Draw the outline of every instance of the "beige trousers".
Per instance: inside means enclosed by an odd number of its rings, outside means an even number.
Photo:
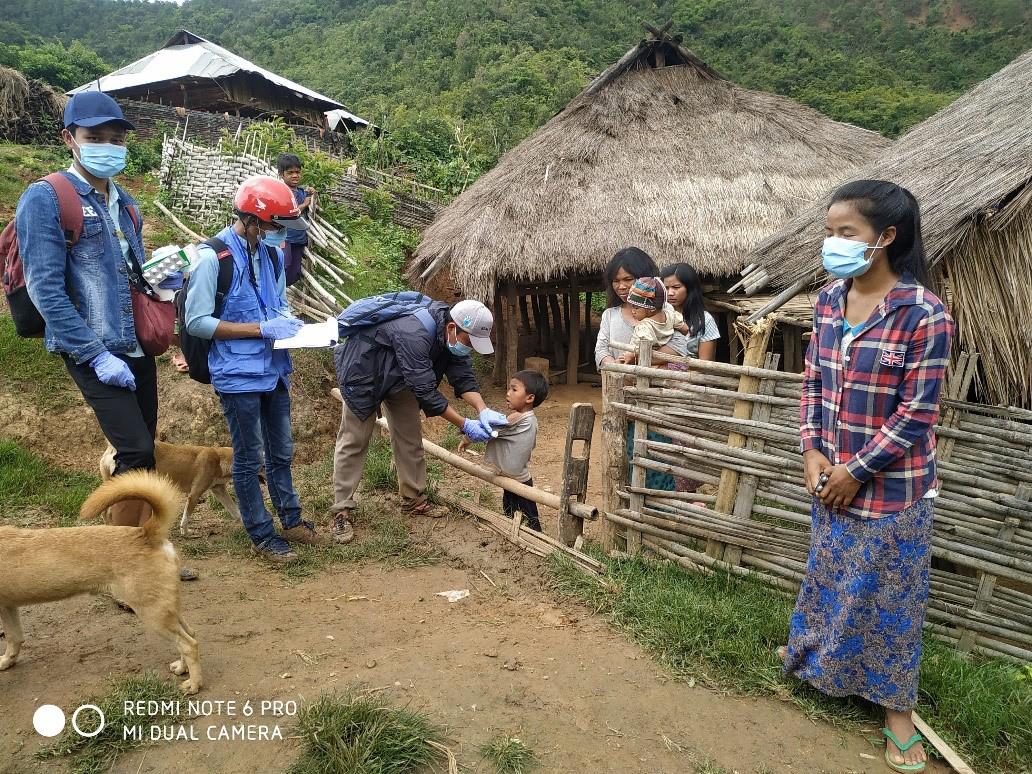
[[[382,402],[383,412],[389,424],[391,443],[403,504],[406,509],[421,505],[426,499],[427,475],[422,440],[422,430],[419,404],[410,389],[405,389]],[[355,494],[359,486],[370,439],[375,428],[375,414],[364,420],[359,419],[344,403],[335,448],[333,479],[334,501],[331,512],[335,513],[355,507]]]

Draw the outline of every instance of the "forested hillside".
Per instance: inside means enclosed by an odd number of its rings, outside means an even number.
[[[642,19],[656,24],[672,18],[686,45],[742,86],[787,94],[839,119],[896,136],[1032,46],[1032,6],[1025,0],[633,0],[188,0],[182,5],[111,0],[19,0],[8,7],[0,28],[0,60],[65,87],[105,68],[119,66],[155,49],[183,26],[238,53],[339,99],[357,112],[381,124],[420,131],[436,143],[453,144],[452,127],[459,124],[486,165],[562,107],[594,75],[606,67],[643,36]]]

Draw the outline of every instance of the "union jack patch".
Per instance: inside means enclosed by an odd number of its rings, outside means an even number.
[[[903,367],[905,359],[905,350],[882,349],[880,364],[884,366],[895,367]]]

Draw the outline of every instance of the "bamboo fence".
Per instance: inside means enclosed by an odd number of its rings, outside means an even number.
[[[190,218],[209,234],[217,233],[230,222],[233,216],[231,201],[241,181],[253,175],[277,175],[268,147],[253,140],[240,152],[230,156],[220,148],[213,149],[185,141],[185,126],[183,135],[166,136],[163,141],[161,175],[162,186],[171,193],[171,209],[173,213]],[[316,209],[310,214],[309,245],[306,249],[301,279],[287,289],[288,302],[299,316],[320,321],[337,315],[352,300],[343,287],[354,278],[344,267],[356,265],[347,252],[347,238],[318,214]],[[191,238],[198,237],[177,220],[177,224]]]
[[[811,499],[803,484],[798,419],[803,375],[777,370],[778,356],[766,352],[773,323],[768,319],[749,329],[743,366],[663,356],[642,347],[637,365],[610,364],[603,367],[603,427],[605,540],[609,549],[648,550],[697,572],[725,571],[738,576],[753,575],[787,595],[796,594],[808,560]],[[976,356],[961,355],[945,386],[937,434],[940,487],[936,503],[927,629],[962,650],[1029,662],[1032,656],[1032,411],[963,402],[976,370]],[[644,486],[647,470],[670,473],[717,486],[715,496],[656,490]],[[634,422],[633,457],[628,460],[626,437],[628,422]],[[648,440],[648,430],[668,437],[668,441]],[[663,361],[679,364],[685,371],[668,370]]]

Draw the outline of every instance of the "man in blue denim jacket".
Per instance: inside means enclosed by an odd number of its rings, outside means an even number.
[[[288,185],[267,175],[245,179],[233,199],[237,220],[217,235],[231,254],[221,259],[209,246],[198,247],[199,259],[191,269],[185,312],[185,325],[189,334],[212,340],[208,361],[212,384],[220,400],[230,432],[234,453],[232,477],[243,524],[252,540],[254,554],[274,564],[285,564],[297,558],[290,544],[329,545],[328,538],[316,534],[312,524],[301,519],[301,506],[292,482],[293,444],[291,434],[289,379],[292,367],[288,350],[274,348],[274,341],[294,336],[303,323],[292,315],[286,301],[283,263],[278,246],[284,241],[286,228],[307,228]],[[220,259],[233,261],[233,278],[218,317],[213,316]],[[282,524],[282,535],[276,531],[274,520],[266,508],[259,478],[264,456],[268,492]]]
[[[69,250],[61,227],[57,195],[51,184],[41,181],[29,186],[19,201],[15,218],[19,249],[24,265],[27,292],[46,323],[45,344],[49,351],[61,355],[70,374],[96,416],[104,435],[115,449],[115,475],[132,469],[154,469],[154,440],[157,418],[157,390],[154,358],[144,354],[136,338],[130,292],[130,277],[136,277],[145,254],[142,238],[129,212],[136,202],[111,179],[125,167],[127,130],[133,129],[114,100],[101,92],[83,92],[72,97],[65,108],[62,137],[74,160],[65,174],[78,192],[84,219],[80,238]],[[113,525],[138,526],[149,517],[149,508],[139,500],[118,504],[111,509]],[[182,278],[172,275],[161,287],[176,288]]]

